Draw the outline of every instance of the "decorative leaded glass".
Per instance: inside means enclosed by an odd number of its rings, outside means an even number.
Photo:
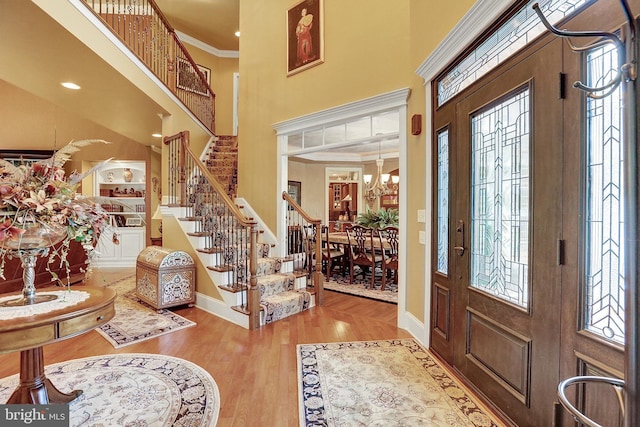
[[[438,142],[438,151],[437,166],[438,181],[437,198],[438,200],[437,209],[437,271],[448,275],[448,254],[449,244],[448,240],[449,230],[449,149],[448,130],[439,131],[437,138]]]
[[[380,140],[386,140],[395,145],[399,136],[400,128],[400,114],[397,109],[382,111],[354,119],[347,119],[326,125],[322,127],[309,129],[287,135],[287,147],[289,155],[304,151],[308,152],[325,150],[328,146],[334,148],[339,145],[343,146],[351,144],[358,145],[373,138]]]
[[[623,195],[622,100],[621,90],[617,89],[612,95],[600,100],[587,98],[587,155],[586,246],[585,284],[586,288],[585,329],[618,343],[624,343],[624,238]],[[587,82],[588,86],[602,86],[610,81],[618,62],[617,51],[609,44],[589,51],[586,56]]]
[[[537,2],[550,23],[554,24],[575,12],[578,8],[596,0],[530,0],[523,8],[489,36],[485,41],[472,51],[459,63],[437,82],[438,86],[438,106],[442,105],[451,98],[503,62],[544,32],[546,29],[534,11],[531,6]]]
[[[479,113],[471,118],[472,169],[471,266],[471,286],[514,304],[524,307],[528,307],[529,295],[528,279],[529,243],[529,193],[530,177],[529,170],[530,106],[529,88],[528,88]]]

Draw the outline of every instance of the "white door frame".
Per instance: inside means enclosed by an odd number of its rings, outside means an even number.
[[[288,135],[299,133],[308,129],[316,129],[335,122],[342,122],[350,118],[356,118],[382,111],[397,109],[399,113],[399,171],[407,171],[407,152],[406,148],[407,136],[407,102],[410,91],[407,87],[398,90],[324,110],[278,123],[273,125],[277,136],[277,152],[278,160],[277,173],[278,181],[276,198],[282,201],[277,207],[277,234],[281,240],[278,246],[284,249],[287,228],[285,210],[285,204],[281,196],[282,192],[287,190],[288,179]],[[400,241],[399,256],[399,263],[401,267],[398,271],[398,327],[406,329],[407,322],[406,311],[406,263],[407,241],[407,185],[401,185],[399,189],[399,237]]]

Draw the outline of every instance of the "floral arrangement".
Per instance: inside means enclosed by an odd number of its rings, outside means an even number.
[[[53,230],[61,230],[62,239],[60,245],[50,247],[47,268],[52,274],[54,280],[59,278],[50,269],[52,262],[60,262],[62,267],[66,268],[68,280],[69,272],[67,257],[71,240],[79,242],[87,254],[88,264],[94,255],[94,250],[99,236],[108,224],[108,215],[93,198],[86,198],[76,192],[82,179],[104,163],[81,175],[76,173],[67,177],[62,166],[72,153],[78,151],[80,147],[96,142],[108,143],[101,140],[86,140],[71,143],[54,154],[51,158],[33,163],[16,166],[9,162],[0,159],[0,278],[4,279],[5,258],[17,255],[14,248],[21,248],[22,239],[29,227],[37,226]]]

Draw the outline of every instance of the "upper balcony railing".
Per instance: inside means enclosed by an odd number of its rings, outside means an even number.
[[[210,87],[208,78],[196,64],[177,36],[176,33],[153,0],[83,0],[87,7],[103,20],[121,40],[178,98],[211,133],[215,133],[215,95]]]

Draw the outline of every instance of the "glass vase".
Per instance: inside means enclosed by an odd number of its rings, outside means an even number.
[[[67,234],[67,228],[61,225],[46,225],[38,223],[33,223],[22,228],[25,230],[16,240],[6,239],[0,243],[1,247],[9,250],[12,254],[16,255],[21,259],[23,270],[23,288],[21,297],[3,302],[0,306],[19,306],[35,304],[53,300],[58,297],[55,295],[36,295],[35,282],[35,267],[38,256],[45,256],[49,253],[49,248],[63,240]]]

